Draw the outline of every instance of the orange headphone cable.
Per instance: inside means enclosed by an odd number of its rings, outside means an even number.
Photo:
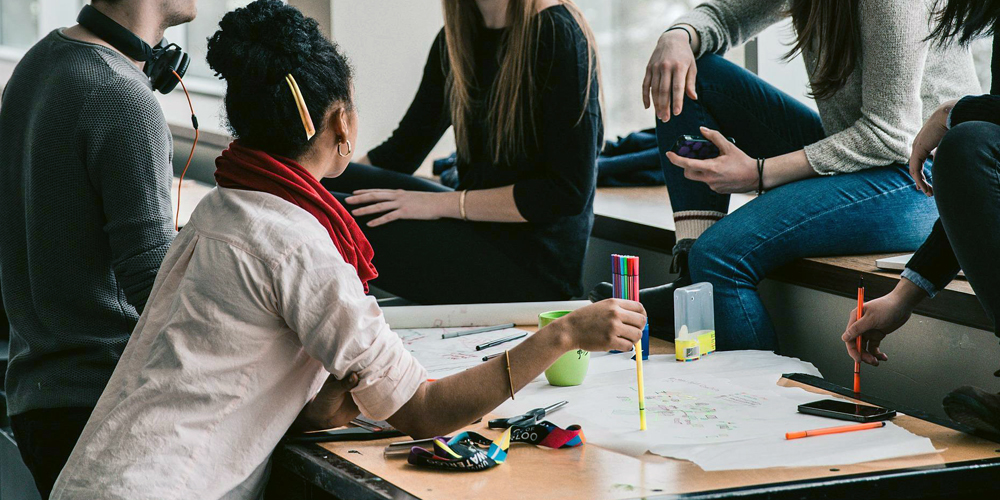
[[[177,206],[175,217],[175,231],[179,231],[179,225],[180,203],[183,181],[187,171],[192,162],[195,149],[198,143],[200,134],[198,122],[190,95],[182,78],[176,71],[171,71],[180,83],[188,102],[191,113],[192,124],[195,132],[195,135],[189,156],[180,176],[178,185]]]

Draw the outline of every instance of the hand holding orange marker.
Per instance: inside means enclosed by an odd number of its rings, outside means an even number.
[[[790,432],[785,435],[786,440],[790,440],[808,437],[850,432],[873,429],[885,427],[886,422],[885,421],[875,422],[826,428],[795,432]]]
[[[861,320],[863,315],[865,292],[863,280],[863,275],[859,281],[858,295],[857,320]],[[854,370],[854,392],[859,395],[860,391],[860,376],[861,364],[859,360],[855,361]],[[862,335],[858,335],[856,340],[859,359],[862,352]]]

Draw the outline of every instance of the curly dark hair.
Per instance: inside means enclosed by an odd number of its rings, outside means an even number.
[[[304,16],[299,10],[278,0],[258,0],[244,7],[227,13],[219,24],[220,28],[208,41],[207,61],[211,67],[228,85],[225,102],[229,130],[246,146],[275,155],[298,159],[310,147],[291,91],[285,80],[285,75],[292,74],[297,82],[317,129],[317,137],[324,127],[323,118],[332,104],[339,102],[351,109],[352,70],[348,61],[335,44],[322,34],[315,20]]]

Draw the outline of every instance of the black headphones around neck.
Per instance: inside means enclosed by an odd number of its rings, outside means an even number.
[[[164,94],[170,93],[180,81],[173,73],[176,72],[180,77],[184,76],[190,64],[190,57],[178,45],[170,43],[164,38],[157,46],[152,47],[136,35],[90,5],[85,5],[77,18],[79,24],[132,59],[146,63],[143,71],[149,78],[153,89]]]

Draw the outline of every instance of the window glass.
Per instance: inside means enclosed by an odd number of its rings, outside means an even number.
[[[0,0],[0,45],[22,49],[27,49],[37,41],[39,37],[38,29],[39,1],[35,0]]]
[[[207,49],[207,41],[218,29],[218,25],[224,15],[230,11],[248,4],[253,0],[213,0],[198,2],[199,9],[197,18],[186,26],[186,42],[183,46],[186,52],[190,54],[192,62],[188,72],[188,77],[197,77],[211,79],[215,79],[214,73],[209,67],[206,61]],[[180,40],[176,43],[181,44]]]
[[[641,97],[641,84],[649,58],[661,33],[674,21],[702,0],[574,0],[583,12],[594,31],[601,57],[604,104],[604,122],[608,138],[644,129],[651,128],[655,125],[652,111],[644,110]]]

